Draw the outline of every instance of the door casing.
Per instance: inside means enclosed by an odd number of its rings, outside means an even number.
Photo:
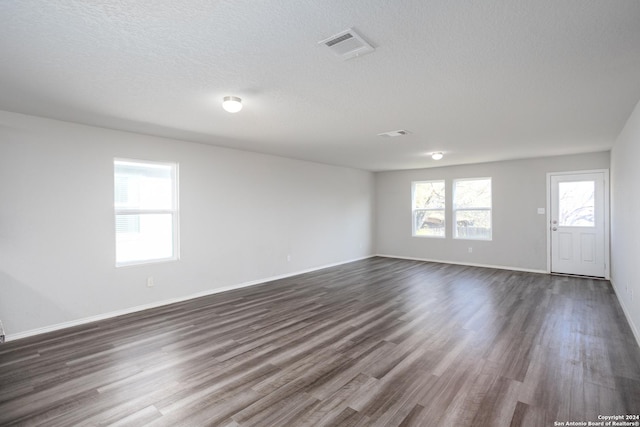
[[[604,185],[604,235],[605,279],[610,280],[610,206],[609,169],[596,169],[594,170],[564,171],[560,172],[551,172],[547,173],[546,184],[546,193],[547,203],[546,212],[547,216],[546,220],[547,240],[547,273],[551,273],[552,264],[551,241],[552,226],[551,209],[552,204],[551,195],[551,176],[574,175],[598,173],[603,173]]]

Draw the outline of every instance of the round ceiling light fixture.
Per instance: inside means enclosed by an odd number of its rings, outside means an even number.
[[[441,160],[443,157],[444,156],[442,152],[435,152],[431,154],[431,158],[434,160]]]
[[[241,98],[233,96],[224,96],[222,105],[224,109],[225,110],[230,113],[234,113],[239,112],[242,108],[242,102]]]

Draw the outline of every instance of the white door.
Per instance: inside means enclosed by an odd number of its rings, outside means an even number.
[[[605,228],[605,201],[605,172],[600,172],[591,173],[565,174],[551,175],[550,183],[551,187],[551,272],[600,277],[605,277],[606,273]]]

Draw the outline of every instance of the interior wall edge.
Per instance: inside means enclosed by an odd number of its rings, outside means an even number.
[[[234,285],[221,288],[215,288],[189,295],[165,300],[114,311],[61,323],[12,334],[6,335],[6,341],[13,341],[86,324],[146,310],[211,295],[252,286],[267,285],[271,282],[299,275],[354,262],[377,256],[372,254],[367,256],[315,267],[299,271],[241,283]]]
[[[484,268],[488,268],[513,271],[524,272],[536,273],[541,274],[549,274],[546,270],[532,269],[508,266],[476,263],[459,262],[447,260],[413,257],[401,256],[386,254],[377,254],[374,256],[390,258],[419,261],[465,266]]]
[[[640,332],[634,323],[629,310],[626,306],[623,298],[620,297],[619,288],[615,284],[614,279],[609,279],[612,286],[614,290],[616,298],[621,306],[626,319],[629,325],[636,340],[637,345],[640,347]]]
[[[497,265],[492,265],[473,263],[466,263],[444,260],[423,258],[402,256],[387,254],[381,254],[379,253],[373,256],[379,257],[399,259],[418,261],[467,266],[473,267],[488,268],[507,270],[522,272],[526,272],[542,274],[550,274],[548,271],[542,270],[530,269]],[[620,298],[619,288],[615,284],[612,278],[605,278],[605,280],[609,280],[614,290],[615,296],[623,310],[626,319],[631,329],[637,344],[640,348],[640,332],[632,320],[629,309],[626,306],[623,298]]]

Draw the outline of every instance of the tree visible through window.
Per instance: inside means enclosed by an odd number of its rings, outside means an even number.
[[[595,227],[594,209],[595,203],[595,181],[580,181],[576,182],[559,182],[559,226],[586,227]]]
[[[178,255],[178,214],[177,191],[177,163],[158,163],[127,160],[114,160],[114,193],[116,248],[116,266],[177,259]]]
[[[491,178],[477,178],[475,179],[459,179],[454,181],[453,208],[454,232],[454,237],[463,239],[492,240],[492,201]]]
[[[412,204],[413,226],[413,236],[436,237],[446,237],[445,216],[445,182],[441,180],[439,181],[432,181],[414,182],[412,186]]]

